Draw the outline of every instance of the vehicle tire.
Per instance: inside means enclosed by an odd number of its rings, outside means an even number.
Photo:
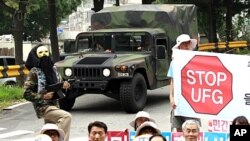
[[[137,73],[134,76],[131,80],[127,81],[121,82],[120,89],[120,101],[122,106],[126,112],[131,113],[135,113],[143,109],[145,106],[147,98],[147,88],[145,80],[142,74]]]
[[[70,99],[66,97],[64,98],[59,100],[59,105],[61,109],[68,111],[70,111],[74,105],[75,101],[76,98],[72,98]]]

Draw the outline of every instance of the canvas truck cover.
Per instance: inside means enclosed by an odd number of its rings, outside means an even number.
[[[176,39],[179,35],[184,33],[189,35],[193,38],[198,39],[198,31],[196,11],[196,6],[189,4],[173,4],[145,5],[141,5],[129,5],[113,7],[109,7],[102,10],[92,15],[91,20],[91,30],[102,29],[125,28],[162,28],[166,33],[170,39],[171,43],[169,44],[172,46],[176,43]]]

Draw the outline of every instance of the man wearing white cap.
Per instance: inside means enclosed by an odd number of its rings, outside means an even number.
[[[170,120],[171,124],[171,131],[174,131],[175,128],[177,132],[182,132],[182,125],[186,120],[190,119],[194,119],[199,121],[200,123],[200,119],[188,117],[180,116],[175,116],[174,113],[174,109],[175,109],[177,105],[175,104],[174,97],[174,88],[173,73],[173,60],[170,65],[169,70],[167,76],[172,78],[170,84],[169,91],[170,89],[169,95],[170,103],[171,109],[172,107]],[[181,35],[177,37],[176,41],[176,45],[171,49],[191,50],[195,49],[195,48],[197,44],[197,40],[195,39],[191,39],[189,35],[185,34],[181,34]],[[174,59],[173,57],[172,59]]]
[[[146,121],[150,121],[155,122],[155,120],[150,117],[149,113],[148,113],[144,111],[139,111],[136,115],[136,116],[133,121],[132,120],[129,124],[133,127],[134,127],[135,130],[143,123]]]

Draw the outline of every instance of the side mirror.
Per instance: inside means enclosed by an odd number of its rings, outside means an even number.
[[[157,47],[156,45],[157,51],[157,59],[165,59],[166,58],[166,54],[165,47],[164,45],[158,45]]]

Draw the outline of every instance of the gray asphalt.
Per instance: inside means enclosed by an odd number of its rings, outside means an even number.
[[[102,95],[92,94],[87,94],[89,95],[84,95],[78,98],[77,99],[72,111],[70,112],[73,116],[71,130],[71,138],[83,137],[87,137],[87,127],[89,123],[93,121],[98,120],[102,121],[106,123],[110,131],[124,130],[126,129],[133,130],[133,128],[129,126],[129,122],[135,117],[135,114],[128,114],[124,112],[120,105],[118,101],[112,99]],[[31,103],[29,103],[17,107],[11,110],[5,110],[0,113],[0,128],[7,128],[3,133],[19,130],[23,130],[34,131],[34,134],[21,135],[8,138],[9,140],[13,140],[23,138],[28,138],[33,137],[38,134],[39,131],[43,124],[43,120],[36,117],[34,110]],[[152,91],[148,91],[148,98],[146,106],[143,110],[150,113],[151,117],[155,119],[158,127],[161,131],[170,131],[170,126],[169,115],[170,111],[168,93],[168,87],[164,87],[157,90]],[[204,126],[202,128],[203,130],[207,130],[207,120],[202,120]],[[0,129],[0,136],[2,133]]]

